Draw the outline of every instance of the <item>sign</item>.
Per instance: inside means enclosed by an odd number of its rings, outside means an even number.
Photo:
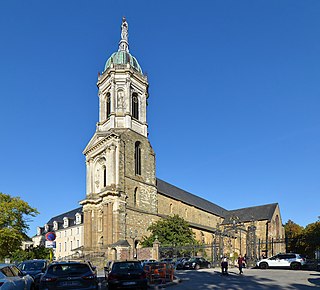
[[[45,247],[48,248],[56,248],[56,242],[54,241],[46,241],[45,243]]]
[[[49,241],[54,241],[56,238],[56,234],[53,232],[48,232],[45,236],[46,240]]]

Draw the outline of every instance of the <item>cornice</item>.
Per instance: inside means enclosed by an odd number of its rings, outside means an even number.
[[[128,73],[130,77],[131,78],[135,78],[139,81],[147,85],[148,85],[148,81],[147,76],[146,76],[135,71],[132,67],[125,65],[115,65],[115,66],[111,68],[111,67],[106,70],[102,75],[98,76],[97,86],[101,85],[106,79],[112,75],[120,73]]]
[[[109,132],[108,135],[100,140],[99,140],[93,145],[89,144],[85,149],[83,152],[83,153],[85,156],[94,151],[97,149],[101,148],[106,142],[113,138],[118,139],[120,139],[119,135],[113,132]],[[99,135],[102,136],[106,134],[105,132],[96,131],[94,137],[96,136],[99,137]]]
[[[79,202],[79,204],[83,206],[85,205],[92,204],[90,205],[95,205],[99,204],[102,200],[101,198],[93,199],[87,198],[89,199],[85,199]]]

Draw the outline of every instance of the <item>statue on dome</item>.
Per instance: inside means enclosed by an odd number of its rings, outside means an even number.
[[[126,22],[126,18],[124,17],[122,18],[121,33],[121,39],[124,40],[128,41],[128,23]]]

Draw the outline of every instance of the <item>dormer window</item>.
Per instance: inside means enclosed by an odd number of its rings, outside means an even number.
[[[53,228],[56,232],[58,229],[58,223],[59,222],[55,221],[53,223]]]
[[[137,93],[133,93],[132,96],[132,117],[135,119],[139,120],[139,102],[138,95]]]
[[[49,232],[49,225],[47,224],[45,224],[45,232]]]
[[[82,214],[78,213],[75,215],[76,219],[76,224],[80,224],[81,222],[81,215]]]
[[[37,227],[37,235],[40,236],[41,234],[41,227]]]
[[[66,217],[64,217],[63,220],[63,227],[65,228],[69,226],[69,219]]]

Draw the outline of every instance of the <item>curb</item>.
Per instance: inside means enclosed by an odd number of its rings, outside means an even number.
[[[174,285],[179,284],[181,281],[181,279],[177,277],[174,277],[174,280],[171,282],[169,282],[165,284],[149,285],[148,284],[148,288],[156,290],[168,287]]]

